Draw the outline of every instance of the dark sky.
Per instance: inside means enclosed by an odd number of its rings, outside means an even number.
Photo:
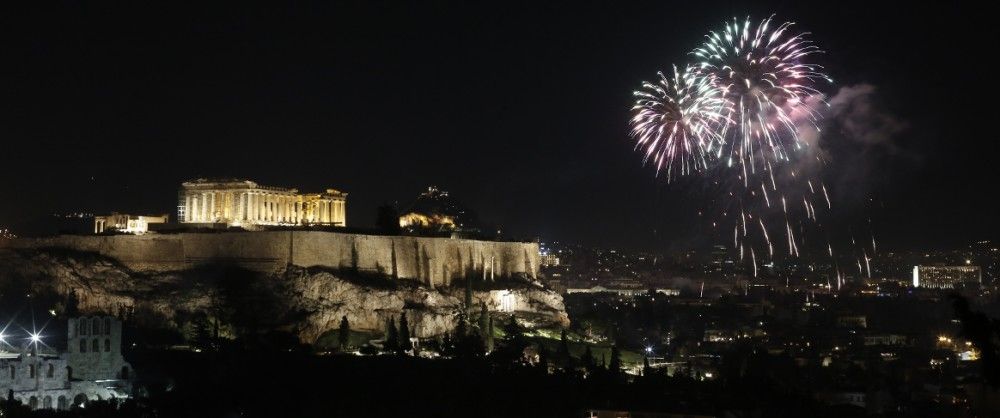
[[[902,126],[886,142],[840,146],[831,138],[833,193],[847,200],[873,199],[871,205],[843,204],[855,219],[871,216],[884,245],[902,247],[944,247],[998,234],[995,109],[999,89],[992,61],[1000,31],[983,10],[947,5],[783,1],[749,7],[739,2],[608,2],[443,4],[400,6],[368,1],[283,7],[148,5],[144,8],[100,2],[66,2],[41,10],[3,10],[0,75],[0,175],[0,225],[16,226],[48,213],[77,211],[174,212],[179,182],[196,177],[246,177],[268,185],[289,186],[308,191],[332,187],[349,192],[348,224],[372,225],[376,207],[387,200],[406,204],[429,185],[439,185],[511,234],[607,245],[672,247],[701,233],[691,225],[687,191],[658,179],[633,151],[626,126],[633,88],[674,63],[684,63],[706,33],[736,15],[797,21],[827,53],[817,58],[837,81],[828,94],[843,86],[874,85],[870,109]]]

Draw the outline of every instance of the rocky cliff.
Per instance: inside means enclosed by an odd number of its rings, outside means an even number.
[[[272,327],[295,333],[303,343],[314,343],[323,333],[337,329],[343,316],[347,316],[353,330],[380,331],[389,317],[398,318],[405,310],[415,336],[431,338],[454,329],[468,293],[475,314],[485,305],[494,316],[514,315],[528,327],[564,327],[570,324],[560,295],[530,282],[477,282],[473,291],[458,283],[448,286],[431,287],[417,282],[365,275],[349,269],[303,268],[291,265],[277,271],[265,273],[245,270],[238,267],[209,263],[186,270],[150,273],[133,271],[112,259],[97,254],[62,250],[0,250],[0,280],[8,284],[20,281],[29,285],[32,291],[57,295],[73,295],[74,303],[81,312],[139,312],[149,321],[157,321],[165,326],[183,328],[186,319],[198,315],[221,317],[237,314],[252,318],[249,322],[255,326]]]

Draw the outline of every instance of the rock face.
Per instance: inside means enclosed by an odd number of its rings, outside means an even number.
[[[245,310],[266,312],[271,326],[295,333],[303,343],[313,343],[325,332],[337,329],[343,316],[347,316],[352,330],[382,331],[388,318],[398,318],[405,310],[414,335],[420,337],[438,336],[453,329],[465,307],[466,294],[470,298],[472,315],[479,315],[483,305],[495,316],[513,315],[528,327],[564,327],[570,324],[560,295],[531,282],[508,282],[500,289],[497,283],[478,283],[475,290],[467,290],[464,286],[432,287],[407,280],[396,280],[360,275],[356,272],[290,266],[273,273],[252,272],[220,266],[208,266],[179,271],[148,273],[135,272],[109,258],[90,253],[49,250],[0,250],[0,280],[25,279],[36,292],[49,292],[61,295],[74,294],[79,311],[116,313],[124,309],[151,316],[165,326],[181,328],[183,319],[201,313],[210,315],[229,308],[221,307],[228,300],[248,304]]]

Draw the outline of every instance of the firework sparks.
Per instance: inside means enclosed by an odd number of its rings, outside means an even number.
[[[636,142],[636,149],[644,149],[644,163],[652,161],[658,173],[665,170],[668,181],[675,175],[687,175],[707,168],[712,147],[720,141],[718,127],[724,119],[722,115],[726,106],[718,91],[689,69],[679,72],[675,66],[672,79],[660,72],[657,83],[643,82],[642,89],[634,92],[636,102],[632,109],[631,135]]]
[[[719,136],[725,140],[732,129],[733,140],[722,143],[716,150],[718,158],[725,157],[731,166],[734,159],[741,163],[745,181],[748,172],[753,173],[758,169],[756,160],[781,162],[791,160],[790,151],[801,148],[804,144],[800,137],[796,119],[799,115],[816,127],[820,115],[809,98],[822,96],[812,84],[821,80],[832,81],[818,65],[807,62],[811,55],[821,52],[808,38],[808,33],[791,34],[793,23],[788,22],[772,27],[772,18],[767,18],[754,26],[748,17],[742,24],[735,19],[720,32],[710,32],[705,43],[692,52],[700,61],[696,67],[700,78],[704,78],[716,93],[731,104],[723,110],[725,118],[734,122],[724,126]]]
[[[696,63],[679,70],[675,66],[671,74],[658,73],[657,82],[643,82],[641,88],[633,93],[636,100],[631,110],[630,135],[644,155],[644,163],[655,165],[657,176],[663,171],[668,182],[679,176],[700,173],[709,184],[725,188],[718,212],[722,216],[709,218],[712,228],[732,227],[732,247],[738,250],[740,260],[752,263],[754,277],[758,272],[756,251],[774,260],[775,245],[782,247],[780,221],[785,223],[784,233],[789,257],[801,257],[799,243],[806,252],[810,224],[821,229],[820,217],[832,209],[831,197],[824,182],[801,163],[824,162],[820,156],[801,151],[811,144],[799,136],[808,130],[819,132],[820,106],[828,106],[818,87],[820,82],[833,82],[812,59],[822,51],[809,39],[810,33],[794,30],[791,22],[779,23],[772,17],[759,21],[733,19],[718,31],[709,32],[704,43],[691,51]],[[843,274],[837,266],[836,285],[838,289],[844,284]],[[834,252],[827,236],[827,255],[834,260]],[[864,258],[870,276],[869,256],[865,253]],[[862,266],[858,258],[859,274]]]

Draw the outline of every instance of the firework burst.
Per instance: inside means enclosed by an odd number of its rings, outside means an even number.
[[[807,38],[808,33],[792,34],[792,23],[788,22],[773,27],[771,17],[754,26],[748,17],[742,24],[735,19],[720,32],[711,32],[703,45],[692,52],[700,62],[695,66],[698,79],[713,87],[710,94],[722,97],[727,104],[722,117],[733,122],[724,125],[718,135],[723,140],[716,149],[716,157],[731,166],[735,159],[742,167],[744,180],[758,170],[758,165],[788,161],[790,152],[803,146],[798,130],[799,123],[808,122],[818,129],[815,122],[821,117],[812,98],[823,96],[813,86],[816,81],[833,81],[823,73],[821,66],[807,62],[810,56],[821,51]]]
[[[719,129],[723,122],[726,103],[720,95],[721,91],[707,83],[707,79],[699,77],[689,68],[680,73],[674,66],[673,77],[669,78],[661,72],[658,73],[659,79],[657,83],[643,82],[641,90],[633,92],[636,100],[630,121],[631,135],[636,142],[636,149],[643,149],[645,163],[652,161],[658,174],[664,170],[668,181],[675,175],[684,175],[707,168],[713,148],[721,140]]]

